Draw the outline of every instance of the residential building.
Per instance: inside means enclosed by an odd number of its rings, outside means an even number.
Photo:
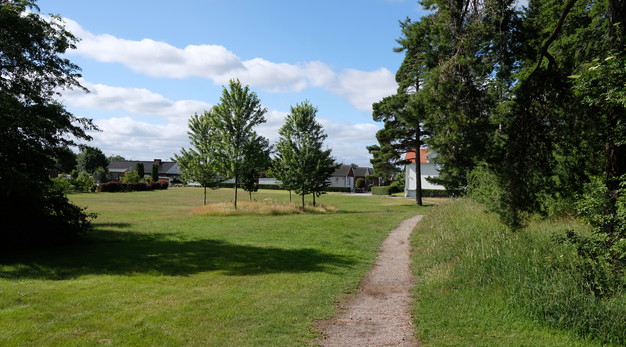
[[[429,182],[427,178],[435,178],[439,176],[437,166],[433,161],[433,159],[436,155],[436,153],[432,152],[427,148],[420,148],[419,152],[420,172],[421,170],[420,180],[422,189],[439,190],[445,190],[445,187]],[[412,161],[405,166],[405,197],[415,197],[416,191],[417,174],[416,173],[416,151],[406,152],[403,159],[408,160]]]

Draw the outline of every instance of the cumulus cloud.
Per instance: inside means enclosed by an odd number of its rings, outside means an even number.
[[[356,108],[367,111],[371,109],[371,105],[385,97],[395,93],[397,86],[393,73],[386,68],[382,68],[372,72],[368,72],[350,69],[343,71],[335,80],[335,84],[328,86],[331,91],[345,98]]]
[[[100,148],[107,155],[121,155],[127,159],[148,160],[159,158],[166,160],[179,153],[181,148],[189,148],[186,124],[169,123],[164,125],[153,124],[128,117],[112,117],[114,118],[96,120],[95,123],[101,131],[92,133],[93,139],[90,145]],[[325,146],[332,149],[332,154],[339,162],[348,163],[356,163],[362,165],[368,165],[369,154],[365,148],[366,145],[375,143],[376,126],[372,124],[339,124],[326,119],[320,119],[328,136]],[[258,127],[257,132],[269,139],[271,143],[275,143],[279,137],[277,131],[283,123],[286,113],[272,110],[267,113],[268,122]]]
[[[121,155],[127,159],[144,160],[150,160],[156,158],[167,160],[180,150],[180,148],[188,146],[187,135],[187,129],[185,125],[177,124],[158,125],[140,121],[127,117],[115,117],[115,118],[96,120],[95,124],[100,128],[101,132],[92,133],[93,141],[89,144],[100,148],[107,155]],[[154,158],[145,158],[147,153]]]
[[[261,58],[243,60],[225,47],[217,45],[189,45],[184,48],[178,48],[167,43],[146,39],[136,41],[123,39],[107,34],[94,34],[86,30],[73,20],[65,19],[67,28],[81,39],[73,53],[101,62],[110,63],[119,63],[138,73],[154,77],[179,78],[199,77],[211,80],[217,84],[226,85],[230,79],[237,78],[246,84],[271,92],[290,93],[299,92],[311,87],[323,88],[345,99],[357,109],[369,111],[373,103],[395,92],[396,84],[393,73],[386,68],[370,71],[347,69],[338,73],[322,62],[316,61],[293,64],[272,62]]]
[[[143,88],[132,88],[114,87],[101,84],[95,84],[84,81],[80,83],[90,91],[90,93],[85,93],[81,90],[71,91],[64,92],[63,97],[65,102],[74,107],[102,110],[120,110],[138,115],[151,116],[158,116],[167,119],[178,119],[182,118],[187,119],[190,114],[198,113],[211,108],[211,104],[195,100],[185,100],[173,101],[159,94]]]

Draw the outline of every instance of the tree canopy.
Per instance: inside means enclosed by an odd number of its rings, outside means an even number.
[[[206,111],[199,115],[197,114],[192,115],[188,122],[189,131],[188,136],[192,147],[188,149],[181,148],[181,155],[175,155],[174,158],[178,165],[181,175],[185,180],[199,183],[204,188],[204,195],[203,204],[206,205],[206,197],[207,188],[217,188],[219,184],[224,178],[220,175],[217,161],[214,143],[219,140],[215,138],[213,123],[213,115],[212,111]]]
[[[79,208],[71,204],[61,192],[53,190],[48,171],[67,146],[76,146],[76,141],[91,140],[86,131],[96,128],[90,120],[72,115],[56,98],[61,89],[84,89],[79,82],[79,67],[69,61],[64,54],[69,49],[74,48],[77,39],[66,30],[58,17],[46,18],[39,14],[33,1],[0,1],[0,200],[3,225],[1,237],[18,242],[46,242],[77,234],[89,227],[87,215]]]
[[[252,148],[251,141],[258,137],[254,129],[257,125],[264,123],[266,120],[264,115],[267,111],[261,104],[259,99],[255,92],[251,91],[248,86],[244,86],[237,80],[230,80],[228,88],[223,88],[219,103],[213,109],[213,126],[215,134],[220,140],[214,143],[216,156],[220,171],[224,177],[234,177],[234,207],[237,208],[237,191],[243,171],[249,169],[246,154]]]
[[[464,189],[482,184],[493,185],[491,203],[511,230],[521,230],[531,214],[578,213],[591,223],[598,234],[595,247],[576,241],[582,253],[591,248],[607,250],[593,255],[593,264],[609,259],[605,265],[620,274],[626,265],[620,256],[619,245],[626,236],[626,203],[626,109],[625,96],[626,64],[625,39],[626,3],[622,0],[530,0],[527,8],[518,8],[515,0],[421,0],[421,4],[431,12],[418,20],[401,22],[402,33],[397,50],[406,56],[396,76],[399,86],[398,93],[374,105],[374,119],[386,124],[379,134],[379,145],[371,147],[375,154],[375,165],[382,166],[398,160],[397,152],[410,150],[413,146],[402,143],[406,123],[396,122],[407,115],[419,120],[419,127],[426,135],[423,140],[437,155],[434,161],[440,165],[439,182],[451,189]]]
[[[318,110],[310,102],[306,101],[291,107],[291,112],[287,115],[284,125],[279,129],[280,138],[276,146],[277,151],[274,168],[278,179],[282,181],[284,186],[290,190],[295,190],[297,194],[301,195],[303,209],[305,205],[304,196],[308,194],[313,194],[313,202],[315,206],[315,197],[324,193],[323,189],[329,185],[328,179],[337,167],[329,149],[323,149],[323,142],[327,136],[323,131],[322,127],[315,119]]]

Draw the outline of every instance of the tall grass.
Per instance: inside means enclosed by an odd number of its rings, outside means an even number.
[[[258,216],[263,215],[287,215],[309,213],[329,213],[338,211],[335,206],[328,206],[320,204],[312,205],[305,205],[304,209],[299,205],[285,201],[266,198],[262,201],[243,201],[238,203],[236,210],[231,202],[220,202],[208,204],[204,206],[196,207],[193,211],[195,215],[214,216],[256,215]]]
[[[569,229],[584,232],[585,227],[571,220],[535,221],[524,232],[512,233],[500,224],[496,215],[483,212],[483,207],[469,200],[456,200],[438,208],[421,222],[413,237],[413,242],[416,247],[414,269],[418,279],[415,315],[420,336],[425,346],[451,343],[488,345],[503,342],[514,345],[565,345],[626,344],[626,294],[608,300],[596,298],[588,289],[574,247],[558,241]]]

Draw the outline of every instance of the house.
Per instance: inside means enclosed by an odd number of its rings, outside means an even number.
[[[429,178],[434,178],[439,176],[438,170],[432,159],[436,156],[436,153],[432,152],[427,148],[420,148],[419,153],[419,158],[421,174],[420,179],[422,189],[439,190],[445,190],[445,187],[432,183],[427,180]],[[405,166],[405,197],[415,197],[416,191],[416,184],[417,180],[416,173],[416,151],[406,152],[403,159],[411,161],[412,162]]]
[[[114,161],[109,164],[107,168],[109,175],[109,179],[114,181],[120,179],[128,172],[136,170],[138,162],[144,166],[144,177],[150,177],[152,172],[152,166],[157,164],[159,179],[166,179],[171,182],[179,176],[178,165],[174,162],[163,161],[160,159],[155,159],[152,161],[134,161],[130,160],[118,161]]]
[[[354,169],[352,165],[341,164],[332,174],[330,178],[330,182],[329,187],[349,187],[351,192],[354,188],[354,184],[355,178]]]
[[[366,186],[373,185],[377,186],[380,185],[379,179],[377,178],[371,180],[367,177],[373,175],[373,169],[368,167],[353,167],[355,182],[360,178],[361,178],[365,181],[366,185]]]

